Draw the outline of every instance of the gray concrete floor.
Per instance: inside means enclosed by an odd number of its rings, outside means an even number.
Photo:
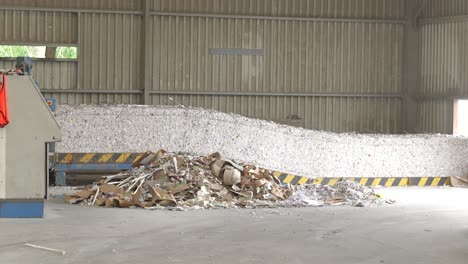
[[[203,210],[182,212],[166,211],[149,211],[141,209],[108,209],[66,205],[57,200],[47,201],[45,219],[0,219],[0,263],[35,263],[199,263],[394,263],[468,263],[468,190],[452,188],[404,188],[400,189],[380,189],[376,191],[398,200],[396,205],[374,208],[333,207],[315,208],[236,210]],[[67,251],[64,257],[50,252],[24,247],[25,242]]]

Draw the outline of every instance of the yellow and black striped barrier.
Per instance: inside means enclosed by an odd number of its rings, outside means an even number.
[[[283,173],[279,172],[274,172],[274,175],[279,178],[281,182],[290,184],[294,185],[311,184],[318,184],[334,186],[338,182],[345,179],[352,181],[357,182],[363,186],[369,186],[367,187],[378,186],[392,187],[407,186],[450,186],[451,184],[450,177],[402,177],[380,178],[312,178]]]
[[[55,184],[58,186],[62,186],[66,185],[66,181],[67,175],[71,175],[91,173],[103,173],[123,171],[132,169],[134,163],[140,159],[145,154],[141,153],[56,153],[54,157],[55,164],[53,165],[56,172],[55,177]]]
[[[143,156],[143,153],[55,153],[55,162],[62,164],[95,164],[118,163],[128,163],[132,164],[133,163]]]
[[[142,157],[145,153],[56,153],[54,158],[56,170],[64,173],[68,171],[93,170],[101,170],[110,169],[127,170],[132,168],[132,165]],[[450,177],[404,177],[382,178],[312,178],[277,172],[273,173],[281,182],[294,185],[311,184],[334,185],[338,182],[344,179],[357,182],[364,186],[383,186],[387,187],[410,186],[451,186]]]

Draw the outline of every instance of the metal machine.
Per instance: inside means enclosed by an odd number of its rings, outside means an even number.
[[[61,141],[60,129],[53,115],[35,83],[30,76],[20,76],[10,75],[6,77],[7,89],[7,95],[6,99],[9,117],[9,124],[0,129],[0,218],[37,217],[43,217],[44,200],[47,195],[49,165],[48,160],[48,143]]]

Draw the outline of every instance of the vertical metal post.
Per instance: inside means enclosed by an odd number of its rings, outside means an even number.
[[[142,70],[141,68],[143,87],[144,91],[143,96],[143,104],[147,105],[151,103],[150,96],[150,92],[152,88],[151,81],[152,81],[151,72],[151,66],[150,68],[152,62],[149,56],[151,53],[151,40],[152,36],[151,27],[150,22],[151,24],[150,1],[148,0],[141,0],[143,9],[142,42],[141,64]]]
[[[418,17],[424,7],[424,1],[418,1],[406,1],[405,7],[406,9],[406,23],[404,33],[403,60],[403,89],[402,93],[403,97],[402,106],[402,118],[401,126],[404,133],[413,133],[417,132],[419,119],[417,102],[414,100],[414,96],[419,92],[420,86],[420,47],[419,26],[417,20]]]
[[[76,70],[76,85],[75,89],[77,90],[82,88],[81,85],[81,72],[80,67],[82,64],[83,59],[82,56],[83,52],[81,50],[82,47],[81,42],[81,36],[80,38],[81,32],[81,16],[82,16],[80,12],[78,12],[77,15],[77,51]],[[76,96],[74,99],[76,100]]]

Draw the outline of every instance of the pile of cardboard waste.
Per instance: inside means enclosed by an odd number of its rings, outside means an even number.
[[[161,207],[180,208],[228,208],[245,207],[250,208],[262,206],[274,206],[279,201],[288,199],[294,191],[292,186],[288,184],[282,184],[278,178],[274,176],[272,171],[249,165],[240,165],[230,160],[222,159],[219,153],[215,153],[206,157],[194,157],[187,154],[170,153],[160,149],[157,153],[147,152],[133,164],[134,169],[114,175],[102,177],[98,182],[73,194],[64,196],[67,203],[93,206],[157,208]]]

